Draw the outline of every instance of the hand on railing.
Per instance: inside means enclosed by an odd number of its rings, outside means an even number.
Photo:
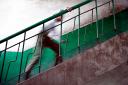
[[[66,10],[70,12],[72,11],[72,7],[67,7],[67,9]]]

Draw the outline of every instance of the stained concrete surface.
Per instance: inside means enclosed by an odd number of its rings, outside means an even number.
[[[124,63],[122,64],[118,67],[113,70],[110,71],[105,73],[105,74],[102,75],[93,80],[92,80],[88,83],[85,85],[128,85],[128,63]]]

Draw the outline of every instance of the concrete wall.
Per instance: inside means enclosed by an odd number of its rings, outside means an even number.
[[[86,85],[128,85],[128,63],[124,62],[126,63],[124,63],[112,70],[108,72],[107,72],[104,74],[100,76],[99,76],[93,80],[89,81]]]
[[[18,85],[54,85],[85,85],[85,83],[93,79],[97,76],[101,75],[106,72],[109,71],[118,66],[122,63],[127,61],[128,57],[128,32],[126,32],[118,35],[107,41],[101,44],[99,44],[93,48],[90,49],[85,52],[82,53],[77,55],[75,58],[68,60],[44,73],[42,73],[37,76],[30,79],[19,84]]]

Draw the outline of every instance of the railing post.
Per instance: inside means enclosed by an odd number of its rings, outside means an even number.
[[[112,8],[113,18],[114,30],[116,31],[117,30],[116,26],[116,22],[115,11],[115,2],[116,1],[112,0]]]
[[[5,61],[6,53],[6,52],[8,41],[6,41],[4,53],[3,64],[2,62],[2,67],[0,75],[0,83],[2,83],[2,76],[4,68]]]
[[[20,81],[21,73],[22,67],[22,63],[24,54],[24,50],[25,42],[26,33],[25,31],[24,36],[23,44],[21,57],[20,64],[20,68],[18,80],[18,84]]]
[[[73,34],[76,24],[76,16],[74,19],[74,23],[72,33]]]
[[[92,23],[93,23],[93,8],[92,10]],[[92,24],[91,24],[91,25],[92,25]]]
[[[96,37],[98,41],[99,37],[99,29],[98,16],[98,12],[97,5],[98,7],[97,2],[97,0],[95,0],[96,12],[96,27],[97,37]]]
[[[61,40],[62,33],[62,29],[63,19],[63,15],[61,15],[62,20],[61,21],[61,25],[60,32],[60,36],[59,49],[59,56],[61,56],[61,48],[62,38]]]
[[[104,35],[104,18],[102,18],[102,31],[101,29],[102,33],[100,34]]]
[[[80,6],[78,9],[78,16],[79,14],[78,18],[79,20],[77,21],[79,21],[78,25],[79,23],[78,34],[78,51],[80,54]]]

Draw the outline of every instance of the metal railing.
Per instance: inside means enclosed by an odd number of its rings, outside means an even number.
[[[5,82],[7,82],[14,78],[12,78],[7,80],[8,74],[10,67],[10,66],[12,63],[17,61],[19,50],[21,46],[22,43],[22,48],[20,58],[21,58],[20,61],[20,69],[18,75],[15,77],[18,77],[18,80],[16,81],[20,82],[21,78],[20,80],[22,73],[23,75],[22,69],[23,71],[22,66],[24,56],[24,52],[25,42],[30,39],[36,36],[40,37],[39,36],[40,34],[46,32],[44,31],[40,33],[38,33],[30,37],[26,38],[26,33],[30,30],[38,26],[43,25],[43,29],[44,27],[46,22],[47,22],[54,19],[59,16],[65,16],[63,15],[69,12],[68,10],[62,10],[62,11],[50,17],[35,24],[29,27],[25,28],[25,29],[10,36],[2,40],[0,40],[0,44],[5,43],[5,49],[0,51],[0,55],[1,57],[3,53],[2,67],[0,71],[0,83]],[[62,32],[63,24],[69,21],[74,19],[74,23],[73,30],[74,32],[76,18],[78,17],[78,49],[80,53],[80,36],[81,20],[81,15],[82,15],[88,12],[92,12],[92,21],[91,23],[95,22],[94,21],[96,21],[96,26],[97,34],[96,32],[97,39],[99,38],[99,34],[98,19],[99,21],[98,14],[98,7],[101,7],[107,4],[109,5],[109,9],[112,2],[113,12],[114,29],[116,29],[115,17],[115,13],[114,8],[115,10],[114,0],[109,1],[104,3],[105,4],[99,5],[97,5],[97,0],[86,0],[86,1],[72,7],[70,8],[73,10],[78,9],[78,15],[74,16],[71,18],[65,21],[60,21],[62,22],[54,27],[61,26],[60,27],[61,30],[60,33],[62,37]],[[17,50],[16,59],[14,60],[8,61],[10,62],[5,62],[7,50],[15,46],[18,46]],[[19,42],[8,47],[8,41],[13,38],[14,38],[19,35],[20,35],[23,34],[24,38]],[[94,1],[95,3],[95,7],[81,13],[81,9],[80,8],[84,5],[85,5],[90,2],[91,2]],[[28,57],[28,56],[33,54],[35,51],[37,46],[37,42],[36,45],[34,49],[35,49],[34,52],[29,53],[26,57],[27,57],[26,62],[27,65]],[[3,73],[6,73],[2,71],[4,71],[5,63],[6,63],[10,64],[7,67],[6,74]],[[62,43],[60,41],[59,46],[59,55],[61,55],[60,50],[61,50],[60,48],[62,47],[60,47]],[[96,20],[95,20],[94,19],[94,9],[96,12]],[[41,72],[41,64],[40,62],[39,68],[39,72]],[[48,31],[53,28],[53,27],[46,30],[47,31]],[[37,40],[38,42],[38,39]]]

